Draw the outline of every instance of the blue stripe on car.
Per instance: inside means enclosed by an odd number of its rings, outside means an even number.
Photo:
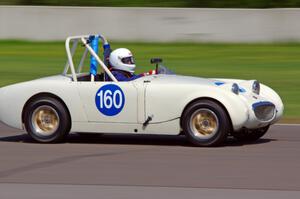
[[[274,106],[274,104],[268,101],[262,101],[252,104],[252,108],[254,109],[259,106],[268,106],[266,105]]]
[[[213,83],[216,84],[214,85],[220,86],[226,83],[221,81],[217,81]],[[239,92],[244,93],[242,92],[246,92],[246,90],[244,88],[240,87],[239,88]]]
[[[225,82],[218,81],[213,83],[216,85],[219,86],[225,84]]]

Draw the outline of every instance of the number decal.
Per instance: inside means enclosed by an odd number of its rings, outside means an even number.
[[[122,110],[124,106],[125,102],[125,97],[123,92],[120,87],[114,84],[109,84],[102,86],[97,92],[95,98],[96,105],[98,110],[103,114],[107,116],[114,116],[120,113]]]

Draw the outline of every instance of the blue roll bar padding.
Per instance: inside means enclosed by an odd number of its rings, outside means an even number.
[[[93,36],[95,35],[89,37],[90,45],[93,50],[97,55],[99,51],[98,45],[99,43],[99,37],[98,35]],[[90,60],[90,74],[94,76],[96,76],[97,72],[98,63],[95,57],[91,55]]]

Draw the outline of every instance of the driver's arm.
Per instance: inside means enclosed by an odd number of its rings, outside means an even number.
[[[140,78],[144,76],[152,75],[156,74],[156,70],[153,70],[149,71],[149,72],[136,75],[132,74],[134,75],[128,76],[123,73],[119,71],[111,71],[115,78],[119,81],[130,81]],[[110,81],[110,78],[109,79]]]
[[[103,44],[104,54],[103,52],[104,58],[104,64],[109,67],[109,57],[112,51],[109,44],[105,44],[104,46]]]
[[[150,70],[149,72],[143,73],[140,75],[145,76],[153,75],[157,74],[157,70]]]

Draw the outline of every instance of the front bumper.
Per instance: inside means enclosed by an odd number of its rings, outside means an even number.
[[[252,109],[255,115],[255,116],[259,121],[264,122],[269,122],[273,120],[276,115],[276,109],[274,104],[270,102],[266,101],[264,102],[259,102],[252,104]]]
[[[278,110],[278,107],[274,106],[276,105],[269,101],[260,101],[252,104],[248,113],[248,119],[244,125],[245,128],[250,129],[254,129],[264,127],[274,123],[281,118],[282,110]]]

